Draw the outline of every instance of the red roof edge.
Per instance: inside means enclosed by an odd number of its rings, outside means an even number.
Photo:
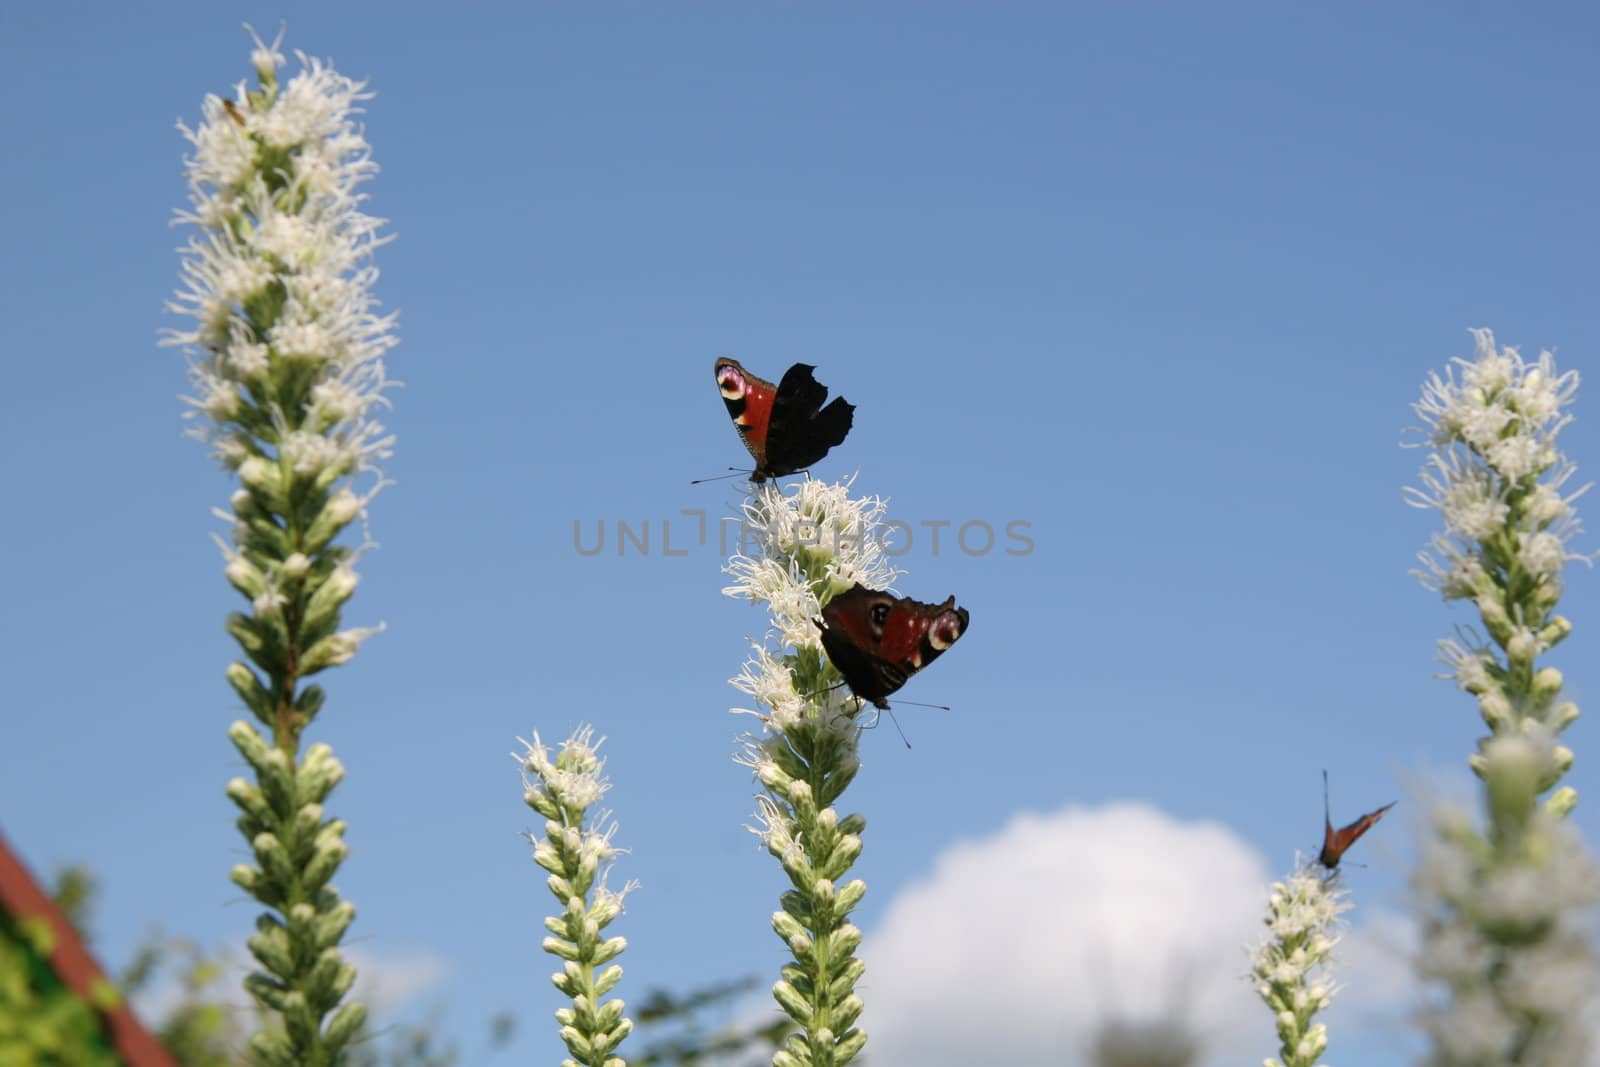
[[[95,994],[113,985],[95,961],[66,917],[34,879],[0,834],[0,904],[16,918],[43,920],[51,930],[55,941],[49,962],[65,985],[85,1003],[95,1008],[116,1051],[127,1067],[177,1067],[177,1063],[164,1047],[138,1020],[126,1000],[120,998],[114,1007],[103,1008]]]

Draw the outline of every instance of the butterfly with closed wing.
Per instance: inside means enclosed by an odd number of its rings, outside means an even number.
[[[1317,861],[1330,872],[1335,871],[1344,853],[1394,806],[1392,802],[1362,816],[1346,826],[1336,829],[1332,826],[1328,798],[1327,773],[1324,769],[1325,829],[1324,842]]]
[[[803,471],[822,459],[832,447],[842,443],[852,426],[854,406],[838,396],[824,406],[829,391],[813,377],[814,366],[801,363],[792,364],[777,385],[749,373],[736,361],[725,357],[715,360],[715,379],[732,421],[756,464],[750,480],[756,484]]]
[[[902,687],[910,676],[928,665],[963,635],[969,623],[969,613],[956,605],[953,595],[937,605],[855,585],[831,598],[821,610],[821,641],[828,658],[853,694],[881,709],[889,709],[888,697]]]

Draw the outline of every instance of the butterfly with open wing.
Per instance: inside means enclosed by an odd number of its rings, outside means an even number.
[[[746,371],[737,361],[725,357],[716,359],[714,378],[739,435],[756,463],[751,479],[755,484],[802,471],[823,458],[832,447],[842,443],[851,428],[854,406],[838,396],[824,406],[829,391],[813,377],[814,366],[798,363],[790,366],[777,386]]]
[[[1336,870],[1343,855],[1358,839],[1376,824],[1396,802],[1392,802],[1362,816],[1346,826],[1336,829],[1332,826],[1327,794],[1327,773],[1324,769],[1325,819],[1325,829],[1324,842],[1317,861],[1330,872]]]
[[[852,693],[882,709],[889,709],[887,697],[902,687],[910,676],[928,665],[962,636],[969,623],[969,612],[957,606],[953,596],[938,604],[926,603],[857,585],[832,597],[822,609],[819,625],[824,650]]]

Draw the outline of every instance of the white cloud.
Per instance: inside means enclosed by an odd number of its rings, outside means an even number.
[[[1266,889],[1273,875],[1257,851],[1217,822],[1181,822],[1148,805],[1127,803],[1016,816],[992,837],[957,844],[939,856],[929,877],[900,891],[860,952],[869,966],[860,992],[867,1005],[862,1024],[870,1035],[866,1054],[874,1063],[948,1067],[1001,1062],[1013,1067],[1077,1067],[1098,1024],[1112,1017],[1135,1023],[1179,1014],[1204,1042],[1207,1063],[1258,1062],[1274,1050],[1270,1016],[1247,979],[1248,949],[1261,939]]]

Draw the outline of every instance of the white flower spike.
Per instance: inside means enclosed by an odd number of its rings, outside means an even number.
[[[772,1058],[781,1067],[818,1062],[849,1064],[865,1045],[867,1035],[856,1026],[862,1003],[852,991],[865,968],[853,955],[861,933],[846,919],[867,889],[861,880],[844,880],[860,849],[865,820],[859,815],[840,816],[833,806],[860,768],[858,702],[823,653],[818,620],[829,599],[858,583],[884,589],[898,576],[885,550],[884,500],[851,497],[851,480],[833,483],[805,479],[784,490],[772,482],[757,487],[743,507],[741,543],[752,547],[733,556],[725,569],[734,581],[723,591],[729,596],[765,604],[771,621],[768,642],[759,643],[732,684],[758,704],[758,709],[734,709],[758,716],[763,729],[743,737],[736,761],[750,768],[762,789],[753,832],[785,870],[796,891],[786,895],[772,925],[795,959],[772,989],[775,999],[800,1028]]]
[[[573,1003],[556,1011],[561,1035],[573,1057],[563,1063],[586,1067],[622,1067],[623,1061],[613,1053],[632,1028],[621,1000],[603,1000],[623,975],[621,967],[612,963],[628,945],[624,937],[602,938],[602,931],[623,912],[624,899],[637,883],[613,891],[604,884],[619,850],[611,842],[617,826],[606,811],[590,811],[610,788],[599,749],[604,739],[595,741],[592,726],[580,725],[563,743],[554,758],[535,730],[532,742],[523,741],[524,751],[513,755],[522,769],[524,803],[545,818],[545,838],[530,834],[535,863],[549,872],[546,885],[557,901],[557,914],[545,919],[544,949],[564,962],[551,980]]]
[[[1329,972],[1331,951],[1338,942],[1342,924],[1340,916],[1351,907],[1347,892],[1339,883],[1336,875],[1326,875],[1319,866],[1296,857],[1296,873],[1271,887],[1265,922],[1271,934],[1255,951],[1252,971],[1260,998],[1273,1010],[1280,1042],[1280,1059],[1267,1059],[1268,1067],[1314,1067],[1327,1045],[1326,1028],[1313,1019],[1330,1004],[1333,988]]]
[[[245,813],[239,824],[256,861],[235,866],[232,879],[267,909],[248,944],[259,968],[244,981],[265,1018],[247,1059],[273,1065],[343,1062],[345,1047],[366,1021],[362,1004],[343,1000],[356,975],[337,950],[355,911],[329,884],[346,852],[343,821],[323,815],[322,802],[344,774],[324,744],[299,752],[303,733],[323,706],[324,690],[306,681],[312,674],[347,663],[379,628],[340,628],[342,605],[355,593],[360,549],[336,541],[384,483],[379,468],[393,442],[373,416],[388,385],[382,355],[394,345],[393,316],[378,313],[372,252],[383,243],[381,221],[361,212],[359,187],[377,171],[355,117],[370,93],[322,62],[299,54],[300,71],[280,85],[281,39],[268,45],[255,36],[251,58],[259,83],[253,91],[241,83],[231,97],[206,96],[198,127],[178,126],[191,145],[186,164],[189,203],[175,218],[192,232],[181,249],[180,285],[167,309],[191,320],[186,328],[168,331],[164,343],[181,346],[189,362],[191,430],[240,481],[230,500],[230,544],[224,545],[225,575],[250,608],[230,616],[226,625],[246,655],[225,673],[242,702],[271,733],[270,742],[246,722],[235,722],[228,736],[257,773],[257,784],[236,778],[227,793]]]
[[[1575,703],[1560,700],[1562,675],[1536,660],[1572,632],[1572,623],[1556,613],[1567,562],[1589,559],[1570,547],[1580,530],[1574,503],[1587,487],[1565,491],[1576,468],[1558,445],[1579,385],[1576,371],[1558,371],[1551,352],[1527,361],[1513,348],[1498,348],[1489,330],[1475,330],[1476,354],[1427,380],[1416,408],[1433,449],[1408,502],[1440,511],[1444,524],[1421,557],[1423,585],[1476,606],[1486,638],[1466,628],[1438,645],[1450,679],[1475,698],[1489,732],[1467,762],[1484,784],[1484,828],[1467,812],[1441,807],[1412,882],[1425,933],[1418,968],[1440,990],[1420,1019],[1432,1042],[1430,1067],[1488,1064],[1551,1065],[1587,1062],[1593,990],[1600,987],[1600,966],[1584,926],[1600,900],[1600,873],[1565,817],[1578,800],[1572,787],[1557,788],[1574,757],[1556,738],[1578,717]]]

